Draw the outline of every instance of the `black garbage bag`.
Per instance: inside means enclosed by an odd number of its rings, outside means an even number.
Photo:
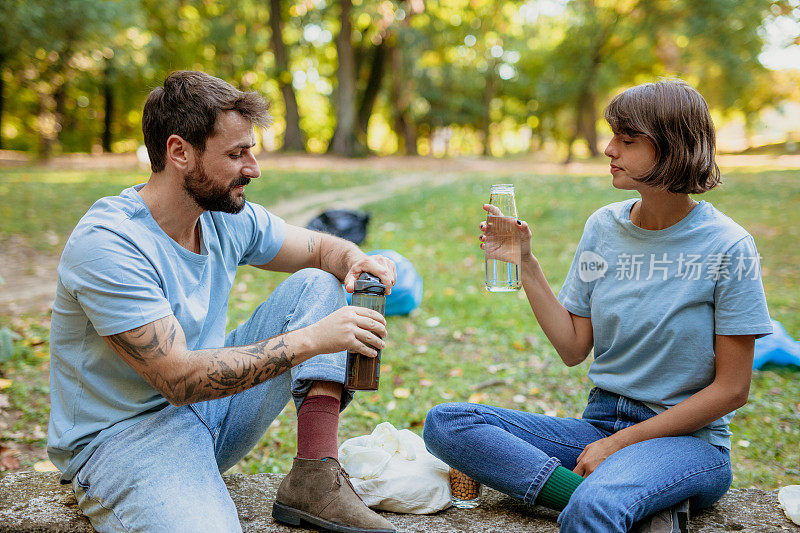
[[[368,213],[343,209],[334,209],[325,211],[310,221],[306,227],[312,230],[319,231],[337,236],[348,240],[356,244],[360,244],[365,240],[366,236],[367,226],[371,216]]]

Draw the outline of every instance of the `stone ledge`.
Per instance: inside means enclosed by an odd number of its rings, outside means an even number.
[[[87,519],[80,514],[70,486],[58,484],[58,475],[54,473],[20,472],[6,475],[0,482],[0,532],[89,533],[93,531]],[[530,508],[515,500],[490,489],[486,488],[480,508],[470,510],[449,509],[433,515],[405,515],[383,513],[402,532],[437,533],[480,532],[502,533],[520,531],[535,533],[556,533],[555,512],[539,507]],[[800,532],[800,528],[787,519],[778,506],[777,493],[755,489],[730,490],[720,502],[692,519],[691,530],[696,533],[720,533],[734,531],[761,533],[784,532]],[[244,533],[266,532],[297,533],[304,530],[285,527],[274,522],[271,517],[271,507],[277,487],[283,476],[279,474],[230,474],[223,476],[237,508]]]

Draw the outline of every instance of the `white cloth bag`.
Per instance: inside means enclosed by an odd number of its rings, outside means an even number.
[[[426,451],[423,439],[409,430],[398,430],[388,422],[383,422],[376,427],[372,434],[348,439],[339,447],[339,461],[348,473],[356,491],[369,507],[399,513],[426,514],[442,510],[450,505],[449,466]]]
[[[779,504],[789,519],[796,524],[800,526],[800,485],[790,485],[781,488],[778,494]]]

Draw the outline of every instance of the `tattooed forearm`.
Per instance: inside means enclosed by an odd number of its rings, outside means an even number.
[[[144,364],[150,360],[164,357],[172,351],[174,346],[176,335],[175,323],[162,319],[123,333],[107,337],[109,343],[120,355],[124,354]]]
[[[207,361],[204,373],[198,376],[196,385],[190,390],[185,390],[186,396],[179,401],[189,403],[225,396],[246,390],[275,377],[292,368],[296,356],[285,342],[284,335],[250,345],[218,349],[200,350],[192,354]]]
[[[106,338],[110,346],[135,370],[149,383],[173,404],[182,405],[223,397],[240,392],[280,375],[302,361],[291,347],[293,343],[287,340],[287,333],[250,345],[188,351],[183,332],[173,315],[133,330]]]

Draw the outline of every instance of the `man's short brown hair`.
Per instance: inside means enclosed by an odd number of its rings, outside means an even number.
[[[702,193],[712,189],[721,182],[720,172],[715,160],[715,128],[706,102],[700,93],[683,80],[666,79],[633,87],[616,96],[605,109],[605,118],[613,132],[633,136],[642,136],[650,140],[655,148],[655,165],[638,181],[676,193]]]
[[[142,126],[145,145],[150,159],[152,171],[157,172],[164,170],[166,163],[166,142],[170,135],[177,134],[201,152],[205,149],[207,139],[213,135],[217,117],[220,111],[235,110],[252,123],[262,126],[269,125],[271,118],[268,112],[269,104],[265,99],[255,92],[242,92],[223,80],[198,71],[175,71],[166,78],[162,87],[157,87],[151,91],[144,106]]]

